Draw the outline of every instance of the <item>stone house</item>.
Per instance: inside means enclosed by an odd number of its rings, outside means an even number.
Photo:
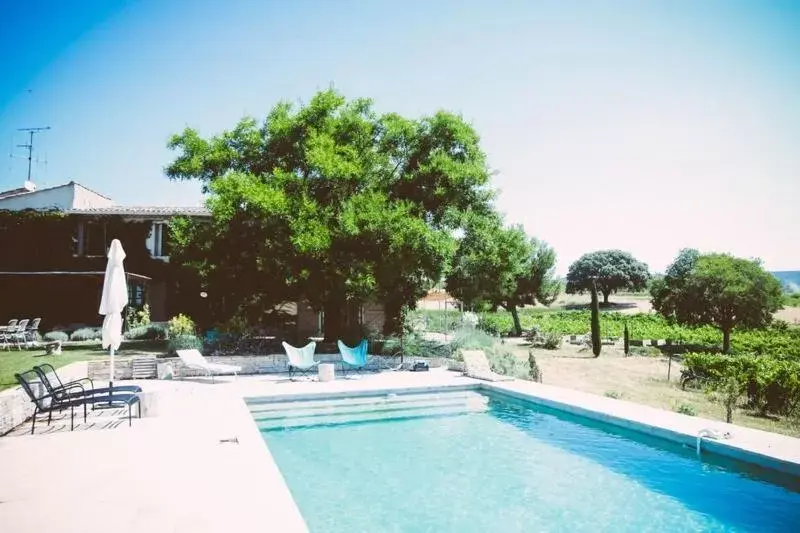
[[[203,288],[192,272],[170,265],[169,220],[174,216],[210,217],[209,211],[202,207],[163,207],[118,205],[110,198],[72,181],[65,185],[39,189],[28,182],[25,187],[0,192],[0,305],[0,323],[13,318],[42,317],[42,329],[79,324],[98,325],[102,318],[97,314],[106,262],[106,253],[112,239],[119,238],[126,252],[125,266],[131,306],[149,305],[152,321],[164,321],[182,311],[202,323],[209,304],[202,296]],[[305,303],[284,305],[284,310],[294,318],[299,338],[319,336],[324,323],[323,313],[314,311]],[[383,307],[377,303],[368,303],[344,309],[346,325],[358,324],[374,331],[381,331],[384,320]]]

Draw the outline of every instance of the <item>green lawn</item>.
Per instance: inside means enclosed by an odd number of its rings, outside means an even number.
[[[58,368],[74,362],[100,359],[108,357],[108,350],[102,350],[99,342],[93,343],[83,343],[63,346],[61,355],[44,355],[45,351],[41,348],[32,350],[18,350],[14,348],[7,350],[0,350],[0,390],[16,386],[17,384],[14,374],[31,369],[36,364],[49,363]],[[162,353],[166,351],[166,341],[124,341],[116,355],[126,357],[148,353]]]

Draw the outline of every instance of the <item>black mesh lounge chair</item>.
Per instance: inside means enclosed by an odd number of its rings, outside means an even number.
[[[82,396],[95,396],[101,394],[106,394],[106,399],[109,393],[115,394],[122,393],[133,394],[142,392],[141,386],[133,385],[113,386],[113,391],[107,387],[103,388],[95,388],[93,381],[89,377],[64,383],[62,381],[51,364],[45,363],[32,368],[38,375],[41,382],[50,394],[59,397],[67,397],[74,398]],[[80,389],[76,387],[72,388],[70,387],[77,384],[80,385]]]
[[[83,395],[78,397],[69,397],[62,394],[58,396],[48,393],[39,380],[39,373],[34,370],[30,370],[14,376],[35,406],[32,420],[31,435],[35,429],[36,416],[41,413],[48,412],[48,426],[52,420],[52,411],[62,411],[66,408],[70,408],[70,429],[74,431],[74,413],[75,407],[83,407],[84,423],[87,418],[87,405],[102,402],[109,402],[119,405],[127,405],[128,411],[129,426],[131,425],[132,413],[132,406],[137,403],[137,415],[141,419],[141,407],[138,396],[134,394],[86,395],[85,390],[81,385],[76,383],[69,386],[69,390],[76,392],[83,391]]]

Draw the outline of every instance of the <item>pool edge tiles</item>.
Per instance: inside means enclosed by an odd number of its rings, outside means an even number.
[[[730,432],[731,439],[702,439],[702,453],[710,453],[791,475],[800,477],[800,439],[776,433],[763,431],[712,420],[680,414],[665,410],[573,390],[530,382],[516,381],[512,382],[484,382],[479,386],[482,390],[530,402],[578,416],[663,439],[694,448],[696,444],[698,432],[704,429],[712,429],[722,432]]]

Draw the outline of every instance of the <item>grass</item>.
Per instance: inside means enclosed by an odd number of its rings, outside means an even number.
[[[108,351],[102,349],[99,342],[86,342],[64,345],[60,355],[46,355],[43,348],[28,350],[18,350],[14,348],[7,350],[0,350],[0,390],[18,386],[14,374],[29,370],[35,365],[49,363],[58,368],[74,362],[79,362],[107,358]],[[151,352],[164,352],[166,345],[165,341],[124,341],[116,354],[120,357],[126,357]]]

